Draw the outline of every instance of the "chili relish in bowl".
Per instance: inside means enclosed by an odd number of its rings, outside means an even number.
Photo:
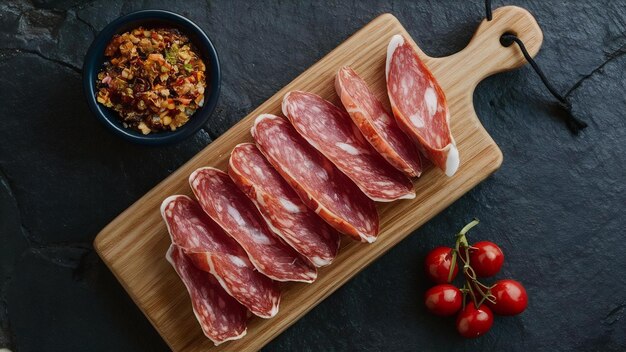
[[[205,73],[206,67],[188,37],[176,29],[160,28],[150,29],[139,27],[128,32],[114,36],[105,49],[104,54],[107,59],[97,77],[97,102],[117,112],[124,127],[135,129],[146,135],[153,132],[174,131],[189,121],[196,110],[203,106],[207,87]]]

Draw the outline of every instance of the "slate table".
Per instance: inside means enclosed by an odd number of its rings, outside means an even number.
[[[90,247],[95,234],[125,208],[275,92],[373,18],[386,11],[396,15],[428,55],[444,56],[463,49],[484,13],[482,1],[332,1],[325,4],[267,1],[144,1],[10,0],[0,3],[0,346],[16,351],[166,351],[167,347]],[[544,31],[545,41],[537,59],[559,91],[567,92],[576,114],[591,124],[578,138],[571,135],[554,115],[553,101],[529,67],[491,77],[478,86],[474,98],[479,118],[504,152],[504,162],[500,170],[378,260],[267,346],[267,351],[414,351],[418,350],[517,351],[626,351],[626,239],[626,118],[626,1],[519,1],[515,3],[532,11]],[[129,144],[107,132],[86,108],[81,89],[82,58],[95,34],[114,18],[133,10],[162,7],[183,14],[199,24],[213,38],[223,65],[223,86],[219,105],[209,124],[192,138],[173,147],[149,148]],[[423,256],[436,245],[449,245],[455,232],[474,216],[483,221],[471,235],[474,240],[490,239],[501,245],[507,258],[501,277],[512,277],[524,283],[531,299],[527,311],[519,317],[498,318],[490,334],[470,342],[457,337],[452,321],[427,315],[421,297],[429,285],[422,271]]]

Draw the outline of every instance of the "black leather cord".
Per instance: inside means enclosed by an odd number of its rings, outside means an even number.
[[[509,46],[515,43],[518,45],[527,62],[528,62],[539,77],[544,85],[548,90],[558,101],[561,108],[567,113],[563,114],[563,118],[570,131],[574,134],[578,134],[583,129],[587,127],[587,123],[573,116],[571,103],[554,88],[538,65],[528,52],[522,40],[513,34],[506,33],[501,36],[501,43],[505,46]],[[492,20],[491,0],[485,0],[486,12],[486,17],[488,21]]]

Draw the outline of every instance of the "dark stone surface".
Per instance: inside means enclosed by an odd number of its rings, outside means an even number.
[[[0,3],[0,262],[0,344],[15,351],[159,351],[168,349],[90,247],[95,234],[120,212],[272,94],[377,15],[386,11],[395,14],[427,53],[441,56],[457,52],[466,44],[483,15],[482,1],[384,2],[380,1],[315,3],[184,1],[115,1],[39,0],[28,2],[10,0]],[[571,136],[550,109],[551,98],[529,67],[488,78],[475,90],[475,107],[484,125],[501,147],[506,158],[501,169],[349,282],[265,348],[269,350],[302,351],[333,350],[397,350],[626,351],[626,277],[621,270],[626,267],[625,215],[626,195],[626,96],[626,1],[516,1],[535,14],[543,29],[546,41],[537,59],[557,88],[572,99],[575,113],[591,124],[579,137]],[[83,100],[80,84],[82,58],[95,33],[118,15],[145,8],[166,8],[190,17],[211,35],[222,59],[224,76],[221,100],[209,126],[191,139],[171,148],[149,148],[131,145],[111,135],[92,117]],[[524,283],[530,295],[530,307],[521,317],[497,318],[493,330],[483,338],[469,341],[457,337],[451,320],[427,315],[420,298],[429,286],[421,270],[423,257],[432,247],[451,243],[453,234],[473,216],[483,220],[470,238],[500,243],[507,258],[501,277],[512,277]]]

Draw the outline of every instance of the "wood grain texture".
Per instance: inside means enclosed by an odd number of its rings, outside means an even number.
[[[278,92],[122,213],[99,233],[94,242],[96,250],[129,294],[172,349],[176,351],[246,351],[258,350],[373,261],[495,171],[502,163],[501,151],[482,126],[475,113],[472,100],[474,88],[484,78],[495,73],[516,68],[526,63],[517,46],[504,47],[499,44],[500,34],[512,31],[522,39],[533,56],[539,51],[543,34],[531,14],[520,8],[510,6],[494,10],[492,21],[483,21],[468,46],[457,54],[442,58],[430,58],[415,45],[420,55],[438,80],[446,94],[451,114],[451,128],[460,152],[461,164],[456,175],[448,179],[440,170],[429,168],[415,183],[417,198],[378,205],[381,221],[381,233],[376,243],[368,245],[344,239],[339,255],[333,264],[319,271],[319,278],[313,284],[291,283],[283,284],[283,298],[278,316],[268,320],[253,318],[249,321],[248,334],[242,339],[215,347],[204,337],[191,309],[190,301],[184,286],[164,257],[170,240],[158,209],[162,200],[172,194],[192,194],[187,182],[189,174],[198,167],[211,165],[225,170],[230,151],[236,144],[252,140],[249,131],[255,117],[262,113],[281,114],[280,106],[283,95],[293,89],[312,91],[338,104],[333,82],[337,69],[347,64],[354,68],[388,107],[384,75],[387,44],[392,35],[400,33],[411,38],[395,17],[389,14],[379,16]]]

